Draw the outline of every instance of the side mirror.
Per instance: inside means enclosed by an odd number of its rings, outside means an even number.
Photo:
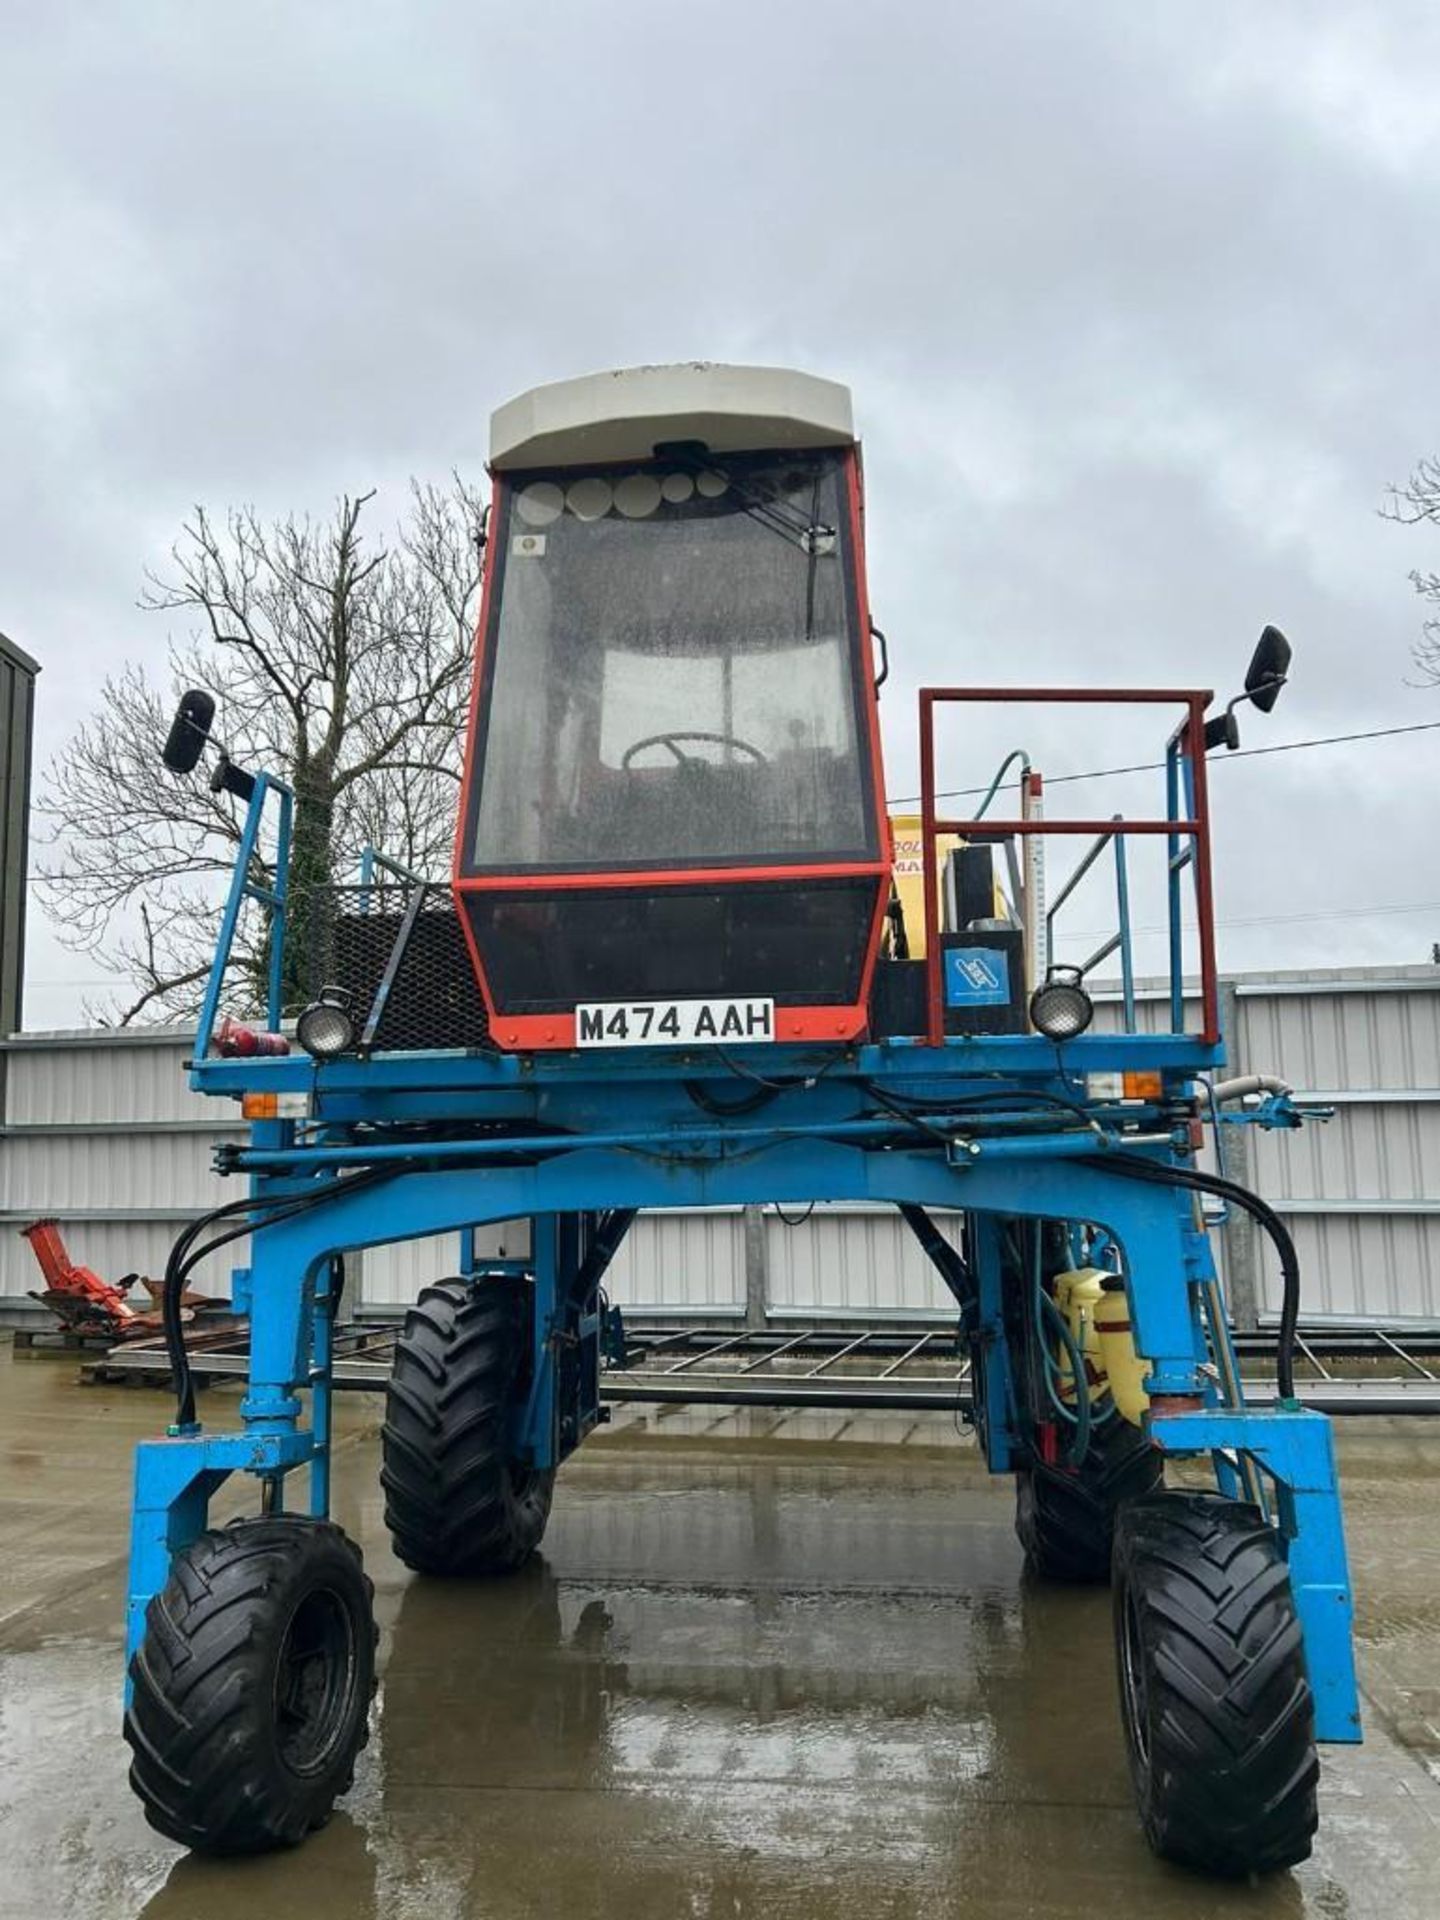
[[[162,759],[165,766],[175,774],[188,774],[194,769],[208,740],[215,713],[215,702],[212,696],[200,689],[191,689],[183,694],[170,730],[162,750]]]
[[[1277,627],[1266,625],[1256,646],[1245,678],[1244,691],[1229,703],[1223,712],[1206,721],[1204,732],[1204,750],[1208,752],[1222,746],[1231,751],[1239,749],[1240,737],[1236,708],[1248,702],[1264,714],[1272,710],[1287,679],[1292,656],[1291,644]]]
[[[1277,627],[1266,625],[1252,657],[1245,681],[1245,692],[1256,709],[1265,714],[1271,711],[1287,678],[1293,650],[1283,633]]]

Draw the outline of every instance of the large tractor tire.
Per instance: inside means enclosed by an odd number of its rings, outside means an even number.
[[[1255,1507],[1210,1493],[1171,1491],[1136,1501],[1119,1516],[1115,1548],[1114,1603],[1122,1712],[1132,1780],[1146,1837],[1157,1855],[1212,1874],[1239,1877],[1284,1869],[1308,1858],[1317,1822],[1318,1767],[1311,1696],[1289,1576],[1277,1536]]]
[[[376,1676],[372,1590],[357,1547],[331,1522],[283,1516],[236,1521],[223,1530],[206,1531],[174,1557],[166,1586],[148,1605],[145,1633],[131,1664],[132,1695],[123,1730],[134,1755],[129,1776],[151,1825],[168,1838],[199,1852],[225,1855],[259,1853],[296,1844],[329,1819],[336,1799],[351,1785],[356,1757],[365,1743]]]
[[[1031,1571],[1042,1578],[1076,1584],[1101,1584],[1109,1581],[1117,1515],[1126,1502],[1155,1492],[1163,1482],[1163,1457],[1140,1432],[1115,1415],[1093,1429],[1086,1457],[1076,1470],[1034,1460],[1016,1471],[1016,1529]]]
[[[511,1572],[525,1561],[543,1537],[552,1498],[554,1471],[527,1470],[509,1456],[514,1412],[526,1389],[530,1358],[529,1291],[523,1281],[507,1276],[486,1276],[472,1284],[457,1277],[426,1288],[407,1315],[389,1382],[383,1431],[381,1480],[386,1496],[385,1516],[397,1557],[416,1571],[439,1576],[478,1576]]]

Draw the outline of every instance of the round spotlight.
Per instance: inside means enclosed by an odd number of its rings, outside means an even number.
[[[1052,967],[1045,980],[1034,992],[1029,1003],[1029,1015],[1032,1025],[1048,1038],[1057,1043],[1071,1039],[1085,1031],[1093,1018],[1093,1003],[1081,984],[1078,969]]]
[[[553,482],[537,482],[527,487],[519,493],[516,503],[519,515],[530,526],[540,528],[551,524],[559,518],[564,509],[566,496],[562,488]]]
[[[296,1037],[301,1047],[316,1060],[335,1058],[349,1051],[355,1043],[355,1025],[348,1006],[348,997],[339,988],[322,988],[319,998],[299,1014],[296,1025]]]
[[[625,518],[636,519],[647,517],[659,507],[662,497],[661,483],[651,473],[629,473],[614,485],[614,505]]]
[[[568,489],[565,496],[566,504],[570,512],[583,522],[596,520],[607,514],[614,504],[614,491],[610,481],[600,476],[589,476],[574,482]]]

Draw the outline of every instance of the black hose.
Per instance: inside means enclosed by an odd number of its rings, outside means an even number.
[[[186,1280],[195,1267],[220,1248],[260,1228],[288,1220],[359,1185],[368,1186],[392,1176],[390,1169],[368,1170],[307,1192],[250,1197],[227,1203],[190,1223],[178,1236],[167,1260],[161,1292],[162,1327],[176,1395],[176,1424],[184,1428],[196,1423],[195,1389],[184,1338],[181,1301]],[[238,1220],[237,1224],[199,1246],[195,1245],[210,1227],[224,1220]]]
[[[692,1103],[711,1116],[717,1118],[744,1117],[769,1105],[777,1096],[794,1089],[811,1087],[831,1069],[836,1055],[829,1059],[813,1074],[787,1077],[781,1080],[770,1079],[730,1056],[723,1048],[716,1046],[713,1052],[732,1076],[751,1082],[756,1090],[732,1102],[717,1100],[697,1079],[687,1079],[680,1084]]]
[[[189,1223],[177,1237],[168,1255],[161,1288],[161,1316],[163,1333],[177,1399],[176,1421],[180,1426],[193,1425],[195,1414],[194,1393],[184,1341],[181,1301],[185,1273],[184,1260],[195,1241],[208,1227],[221,1219],[256,1210],[259,1202],[252,1196],[240,1201],[230,1202]]]
[[[721,1118],[746,1116],[770,1104],[782,1089],[762,1086],[732,1102],[717,1101],[698,1081],[686,1080],[682,1084],[683,1089],[694,1105],[712,1117]]]
[[[872,1082],[863,1080],[860,1085],[878,1105],[918,1132],[934,1139],[943,1147],[948,1150],[952,1143],[951,1135],[942,1128],[930,1122],[919,1113],[909,1109],[893,1099]]]
[[[1267,1203],[1235,1182],[1221,1176],[1144,1159],[1123,1151],[1086,1157],[1085,1163],[1095,1168],[1153,1184],[1163,1184],[1214,1195],[1245,1210],[1269,1236],[1279,1258],[1282,1277],[1282,1304],[1277,1343],[1277,1389],[1282,1400],[1294,1400],[1294,1354],[1300,1307],[1300,1272],[1297,1250],[1285,1224]]]
[[[264,1204],[252,1199],[242,1209],[233,1203],[191,1224],[176,1242],[167,1261],[162,1290],[162,1326],[176,1394],[176,1421],[181,1427],[194,1425],[196,1414],[194,1386],[184,1339],[181,1302],[186,1280],[197,1265],[220,1248],[252,1232],[259,1225],[270,1224],[306,1209],[301,1206],[273,1210],[259,1219],[252,1217]],[[209,1225],[238,1212],[245,1214],[238,1224],[191,1252],[197,1239]]]
[[[961,1113],[976,1112],[978,1117],[983,1117],[984,1109],[998,1102],[1014,1107],[1031,1109],[1030,1117],[1039,1117],[1049,1110],[1059,1110],[1071,1114],[1092,1132],[1102,1134],[1101,1124],[1079,1102],[1044,1090],[1019,1088],[1014,1089],[994,1088],[947,1099],[923,1098],[908,1094],[896,1097],[917,1114],[926,1112]],[[860,1082],[873,1095],[873,1082]]]

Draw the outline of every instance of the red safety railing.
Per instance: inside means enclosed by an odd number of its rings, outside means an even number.
[[[1183,992],[1183,963],[1179,948],[1178,883],[1184,865],[1193,867],[1200,968],[1202,1039],[1212,1045],[1220,1039],[1209,816],[1204,742],[1205,712],[1213,693],[1197,690],[922,688],[919,695],[922,850],[924,893],[927,1042],[933,1046],[944,1043],[944,1018],[937,843],[943,833],[963,838],[1050,835],[1167,835],[1171,842],[1168,877],[1171,906],[1171,1000],[1178,1010]],[[1184,708],[1186,716],[1167,742],[1166,788],[1171,817],[1156,819],[947,819],[936,815],[934,710],[942,704],[1172,705]],[[1175,811],[1182,793],[1188,811],[1182,816]]]

